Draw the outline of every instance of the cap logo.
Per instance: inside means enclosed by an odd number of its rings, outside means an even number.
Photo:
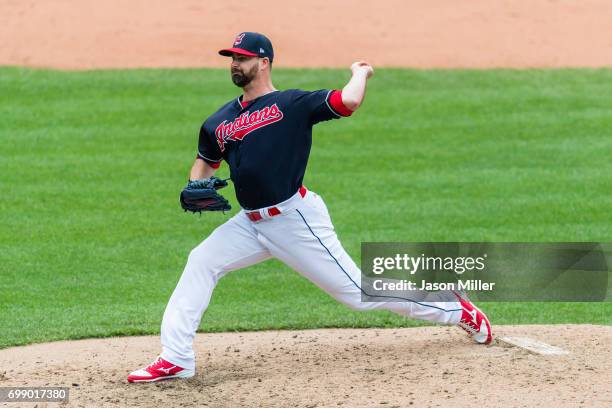
[[[263,53],[261,54],[265,53],[265,50],[263,48],[261,48],[259,49],[260,53]]]
[[[234,46],[241,44],[242,41],[245,35],[245,33],[241,33],[236,37],[234,42]]]

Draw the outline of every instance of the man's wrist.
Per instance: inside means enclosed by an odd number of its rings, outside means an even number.
[[[371,68],[367,67],[356,67],[353,71],[353,77],[354,77],[360,80],[363,79],[367,81],[373,75],[373,71]]]

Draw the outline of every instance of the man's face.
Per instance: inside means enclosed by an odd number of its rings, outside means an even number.
[[[243,88],[247,85],[254,79],[257,77],[259,70],[259,57],[253,57],[237,54],[232,54],[231,75],[233,83],[237,86]]]

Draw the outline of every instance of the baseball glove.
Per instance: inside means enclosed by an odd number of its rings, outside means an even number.
[[[210,179],[190,180],[187,185],[180,194],[180,199],[181,207],[186,211],[201,213],[203,211],[227,211],[231,209],[229,202],[216,191],[227,186],[227,180],[223,180],[216,177],[211,177]]]

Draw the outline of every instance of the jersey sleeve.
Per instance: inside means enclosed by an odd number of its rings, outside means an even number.
[[[294,102],[307,114],[311,124],[315,124],[319,122],[350,116],[353,112],[345,106],[342,101],[342,91],[338,90],[320,90],[312,92],[304,91],[297,91]]]
[[[216,141],[206,130],[204,124],[200,129],[199,137],[198,150],[197,158],[203,160],[215,169],[219,167],[223,158],[222,154]]]

